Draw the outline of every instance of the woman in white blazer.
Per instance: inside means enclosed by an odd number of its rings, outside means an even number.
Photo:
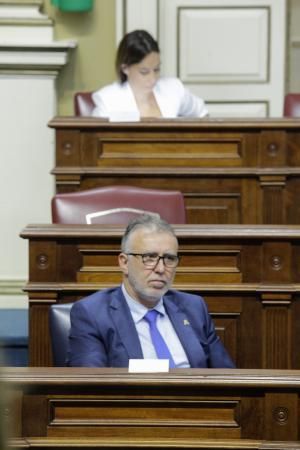
[[[192,94],[182,83],[178,78],[160,78],[160,53],[158,44],[148,32],[143,30],[136,30],[125,35],[119,45],[116,58],[117,81],[93,93],[92,97],[95,105],[92,115],[96,117],[105,117],[111,120],[118,117],[127,120],[138,120],[142,117],[163,118],[188,117],[204,117],[209,114],[202,99]]]

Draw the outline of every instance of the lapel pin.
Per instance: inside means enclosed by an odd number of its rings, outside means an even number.
[[[190,324],[189,320],[185,319],[183,321],[184,326],[185,325],[190,325]]]

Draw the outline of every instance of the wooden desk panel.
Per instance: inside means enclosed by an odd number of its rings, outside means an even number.
[[[0,380],[6,384],[9,394],[6,408],[10,423],[10,434],[19,448],[47,448],[58,447],[71,448],[79,445],[83,448],[217,448],[230,448],[280,449],[297,448],[296,443],[300,437],[298,418],[300,382],[299,373],[291,371],[259,371],[208,369],[175,369],[166,374],[129,374],[126,369],[39,368],[4,368],[0,376]]]
[[[136,123],[110,123],[104,120],[89,118],[59,117],[50,121],[49,126],[56,130],[56,165],[52,172],[55,176],[57,192],[65,192],[115,184],[126,184],[143,187],[165,189],[178,189],[184,193],[189,223],[208,224],[300,224],[300,208],[298,200],[300,193],[300,119],[218,120],[214,119],[198,120],[146,120]]]
[[[179,239],[181,260],[174,283],[174,288],[200,294],[205,298],[216,325],[217,331],[239,368],[300,369],[299,347],[300,343],[299,325],[300,309],[300,227],[260,226],[219,226],[183,225],[174,228]],[[29,281],[25,289],[29,295],[29,360],[31,366],[52,366],[48,326],[48,309],[51,304],[73,302],[97,290],[117,285],[122,280],[117,261],[123,228],[94,225],[75,226],[63,225],[30,225],[23,230],[21,236],[29,241],[29,260],[30,266]]]

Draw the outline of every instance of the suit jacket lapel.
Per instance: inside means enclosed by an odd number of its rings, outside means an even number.
[[[126,99],[127,103],[125,109],[131,112],[135,112],[139,114],[140,114],[139,111],[136,100],[134,96],[134,94],[130,85],[127,80],[127,82],[122,86],[124,86],[123,89],[126,89]]]
[[[174,105],[170,100],[170,96],[164,94],[165,90],[165,89],[159,87],[160,83],[160,79],[158,81],[154,87],[153,91],[155,98],[163,117],[167,117],[169,118],[176,117],[176,115]],[[176,97],[176,93],[174,90],[174,94]]]
[[[129,309],[126,301],[123,295],[121,288],[118,288],[112,298],[110,306],[112,318],[121,341],[126,349],[128,355],[128,359],[139,359],[143,358],[142,350],[136,328]]]
[[[201,343],[191,325],[189,319],[183,310],[180,309],[180,305],[177,304],[171,296],[165,295],[164,298],[164,304],[167,312],[177,334],[186,353],[191,366],[192,367],[207,367],[207,359]]]

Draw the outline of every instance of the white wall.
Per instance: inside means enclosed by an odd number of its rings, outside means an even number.
[[[54,166],[54,132],[48,128],[47,123],[56,113],[56,104],[55,81],[59,70],[67,61],[67,50],[74,47],[75,43],[58,43],[53,41],[53,24],[46,16],[40,13],[41,2],[25,0],[15,1],[11,4],[6,1],[0,0],[0,124],[1,128],[0,139],[0,205],[1,217],[0,240],[0,308],[27,307],[27,295],[23,293],[22,288],[28,279],[28,242],[19,237],[21,230],[29,223],[47,223],[51,222],[50,201],[54,193],[54,177],[49,173]]]
[[[1,100],[0,115],[1,130],[0,139],[0,160],[1,174],[0,205],[2,218],[1,222],[0,245],[1,250],[0,267],[1,281],[12,288],[15,292],[28,279],[28,242],[19,237],[20,230],[30,222],[42,223],[51,221],[49,211],[51,198],[54,192],[54,185],[53,178],[49,173],[54,165],[54,154],[53,131],[47,127],[47,123],[55,113],[55,102],[54,77],[42,77],[21,75],[8,77],[0,75],[0,96]],[[7,299],[5,293],[1,292],[0,302],[10,307],[23,305],[25,300],[23,294]]]

